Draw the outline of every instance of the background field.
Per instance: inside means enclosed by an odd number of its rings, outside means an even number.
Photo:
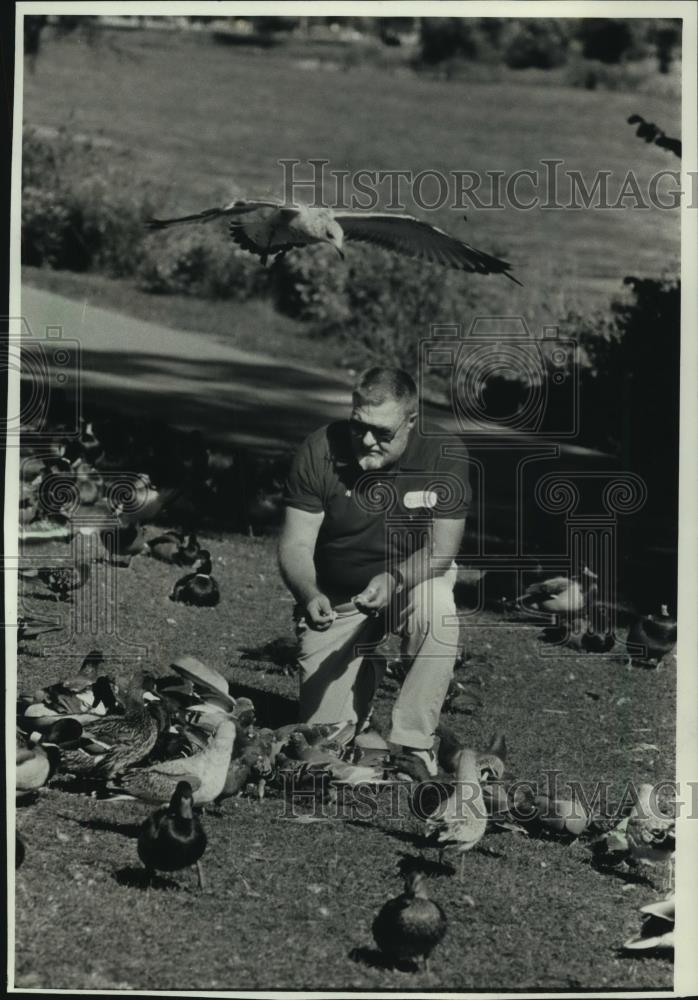
[[[500,84],[428,79],[405,70],[391,73],[368,65],[355,70],[299,58],[283,51],[236,49],[215,45],[200,35],[147,32],[118,33],[116,52],[104,32],[94,47],[73,38],[51,41],[25,80],[24,122],[52,129],[67,125],[73,134],[98,135],[132,152],[135,158],[134,186],[152,182],[161,214],[195,211],[236,196],[282,196],[280,158],[327,158],[331,169],[471,170],[492,171],[541,170],[542,159],[562,159],[562,170],[578,170],[590,187],[596,170],[610,170],[609,192],[614,203],[627,171],[633,170],[643,193],[655,171],[676,169],[676,160],[665,151],[639,142],[625,120],[634,111],[657,123],[670,135],[680,134],[680,104],[675,97],[551,86],[543,74],[518,76],[512,71]],[[675,272],[679,246],[678,210],[625,208],[610,210],[467,210],[468,222],[449,209],[428,213],[428,219],[479,247],[510,259],[525,289],[492,278],[477,286],[478,306],[524,315],[531,325],[562,318],[569,303],[579,303],[585,314],[619,291],[624,274],[659,276],[666,269]],[[524,198],[531,190],[524,180],[519,189]],[[567,187],[561,184],[560,200],[568,200]],[[426,185],[424,197],[435,196]]]

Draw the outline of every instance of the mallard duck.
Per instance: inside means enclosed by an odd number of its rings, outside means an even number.
[[[22,483],[21,486],[18,512],[20,525],[28,525],[36,519],[39,509],[39,498],[37,490],[34,486]]]
[[[175,563],[180,566],[193,566],[200,557],[202,551],[195,532],[193,531],[186,536],[175,557]]]
[[[169,726],[169,717],[163,704],[157,700],[151,700],[145,703],[138,691],[134,690],[126,694],[126,713],[121,716],[108,716],[88,726],[83,733],[84,744],[77,750],[64,754],[62,765],[64,770],[77,775],[87,776],[100,780],[109,779],[145,759],[155,746],[159,733]]]
[[[73,470],[75,478],[75,485],[78,491],[81,506],[92,506],[99,500],[103,493],[104,483],[101,474],[82,458],[78,458],[73,464]]]
[[[582,578],[562,576],[551,578],[541,582],[531,584],[521,597],[517,598],[516,604],[525,610],[531,610],[568,615],[577,614],[587,607],[597,587],[597,575],[585,567],[580,576]]]
[[[157,560],[171,564],[175,563],[175,558],[182,545],[182,540],[180,536],[173,532],[167,532],[163,534],[148,540],[146,544],[146,548],[149,554]]]
[[[375,918],[372,927],[374,939],[379,949],[392,964],[407,961],[418,963],[419,959],[423,960],[425,971],[429,970],[429,959],[432,952],[445,936],[448,924],[446,914],[440,905],[429,898],[423,874],[414,870],[407,876],[403,893],[385,903]]]
[[[664,658],[670,654],[675,647],[677,639],[677,622],[669,614],[668,605],[661,605],[659,617],[650,614],[643,617],[634,623],[629,630],[627,641],[628,651],[631,655],[633,664],[645,666],[658,667]],[[638,653],[638,647],[643,651]]]
[[[232,753],[236,729],[235,725],[230,719],[223,719],[219,725],[214,736],[205,750],[186,758],[165,761],[145,768],[132,769],[120,775],[118,781],[118,789],[142,800],[157,804],[169,801],[179,781],[187,781],[192,787],[195,805],[205,805],[215,800],[223,790]]]
[[[133,556],[140,554],[145,548],[145,533],[140,521],[123,517],[123,509],[120,505],[115,508],[115,522],[101,529],[100,538],[112,564],[120,566],[129,566]]]
[[[18,630],[17,635],[18,641],[27,641],[35,639],[43,635],[53,632],[61,631],[62,627],[62,622],[40,617],[36,615],[25,615],[18,618]]]
[[[92,422],[88,422],[81,418],[81,429],[79,439],[82,454],[87,462],[92,463],[96,462],[104,452],[102,444],[94,431]]]
[[[173,601],[201,607],[212,607],[217,606],[220,600],[220,593],[218,584],[211,574],[212,570],[211,555],[207,550],[202,550],[199,557],[200,561],[196,572],[185,575],[174,586],[170,599]]]
[[[640,912],[643,916],[643,921],[639,937],[628,939],[622,946],[624,950],[633,951],[668,951],[674,949],[675,918],[675,898],[674,895],[655,903],[648,904],[640,908]]]
[[[168,805],[157,810],[147,818],[140,830],[137,847],[139,857],[151,879],[154,871],[177,871],[195,864],[197,869],[199,888],[203,889],[203,872],[200,862],[207,845],[207,837],[200,820],[193,813],[193,795],[191,785],[183,780],[178,782]]]
[[[60,757],[58,749],[54,747],[46,747],[41,744],[40,739],[35,733],[31,735],[27,744],[18,742],[16,750],[16,793],[20,796],[36,791],[46,783],[56,770]]]
[[[426,821],[427,832],[432,838],[434,845],[438,847],[440,860],[447,849],[452,848],[460,855],[460,878],[462,879],[464,868],[465,853],[473,848],[484,836],[487,826],[487,814],[482,793],[480,771],[475,752],[469,749],[464,749],[459,753],[453,790],[445,802],[441,802]]]
[[[58,567],[42,568],[37,569],[36,575],[54,595],[57,601],[68,601],[72,592],[79,590],[88,582],[91,574],[91,568],[88,562],[80,562],[75,565]]]

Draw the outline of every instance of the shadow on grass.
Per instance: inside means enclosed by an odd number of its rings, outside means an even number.
[[[68,816],[61,817],[76,823],[83,828],[96,831],[109,832],[113,832],[128,838],[136,839],[139,835],[143,823],[121,823],[100,819],[81,820]]]
[[[183,887],[175,880],[159,875],[150,875],[145,869],[140,867],[127,866],[112,872],[112,878],[120,885],[138,889],[142,891],[152,890],[167,890],[182,891]]]
[[[405,877],[413,872],[419,872],[427,876],[454,875],[456,870],[451,864],[431,860],[421,855],[402,854],[398,863],[398,871],[401,876]]]
[[[373,968],[387,970],[397,970],[403,972],[418,972],[419,968],[416,962],[404,961],[397,962],[389,958],[376,949],[365,947],[358,947],[351,950],[348,954],[350,960],[367,966]]]

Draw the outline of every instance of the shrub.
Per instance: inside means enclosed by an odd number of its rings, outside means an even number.
[[[140,288],[148,292],[162,294],[180,294],[213,299],[234,299],[241,301],[265,293],[268,287],[268,272],[261,267],[256,257],[234,246],[224,228],[214,225],[176,228],[149,236],[144,243],[143,255],[138,268],[137,281]]]
[[[326,324],[318,333],[337,336],[348,345],[351,360],[359,365],[378,362],[397,365],[411,371],[417,368],[420,341],[430,335],[431,325],[441,323],[469,323],[473,305],[472,285],[462,273],[419,261],[415,261],[375,248],[364,248],[347,250],[346,319]]]
[[[111,146],[99,145],[98,141],[71,136],[66,129],[49,134],[30,128],[25,130],[23,148],[22,261],[26,264],[79,271],[91,269],[103,271],[113,276],[133,274],[139,263],[143,233],[143,218],[153,212],[148,189],[135,187],[129,156]]]
[[[341,264],[333,250],[329,247],[313,246],[299,251],[291,251],[271,270],[277,308],[290,316],[322,326],[341,324],[349,318],[349,308],[347,296],[347,268]]]

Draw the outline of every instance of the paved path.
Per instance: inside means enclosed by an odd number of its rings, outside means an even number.
[[[262,354],[240,350],[214,335],[193,334],[125,316],[25,285],[22,294],[22,313],[34,336],[43,336],[46,327],[62,327],[63,338],[79,340],[84,413],[90,415],[90,403],[132,413],[146,413],[186,429],[196,427],[221,443],[245,444],[259,448],[275,448],[297,442],[324,422],[346,414],[351,378],[306,365],[274,359]]]
[[[228,445],[247,445],[258,451],[279,451],[298,444],[306,435],[324,423],[346,414],[350,400],[351,376],[239,349],[218,335],[187,332],[133,318],[25,285],[22,294],[22,313],[33,335],[42,338],[47,327],[61,328],[63,337],[80,342],[82,409],[87,416],[106,406],[112,411],[153,416],[182,429],[199,428],[209,440]],[[571,444],[562,444],[560,453],[576,463],[599,462],[599,453]],[[426,412],[443,426],[457,432],[457,422],[446,410],[427,407]],[[519,444],[537,445],[535,437],[514,433]]]

